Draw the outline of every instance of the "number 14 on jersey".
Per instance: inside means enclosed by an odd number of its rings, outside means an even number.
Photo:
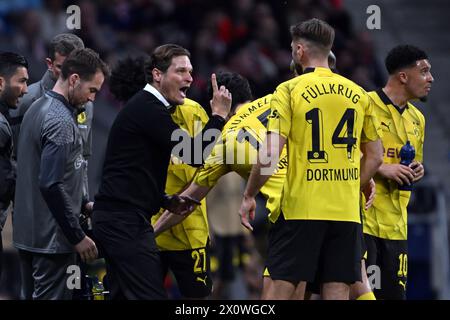
[[[357,140],[355,136],[354,128],[356,113],[355,109],[347,108],[344,112],[332,135],[332,144],[334,148],[345,148],[349,160],[353,162],[353,151],[356,146]],[[305,114],[306,121],[311,125],[312,135],[312,150],[307,150],[307,157],[310,163],[328,163],[328,153],[324,150],[323,141],[324,133],[323,135],[324,126],[322,112],[319,108],[313,108]]]

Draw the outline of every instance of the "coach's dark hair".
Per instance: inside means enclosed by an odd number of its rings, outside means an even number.
[[[118,61],[112,70],[110,79],[109,80],[109,84],[110,90],[117,100],[124,102],[128,100],[137,92],[145,87],[146,83],[146,78],[144,70],[145,62],[148,58],[144,57],[133,58],[128,57]]]
[[[174,44],[166,44],[161,46],[157,47],[151,55],[150,59],[146,61],[145,66],[145,72],[147,83],[151,84],[153,82],[152,69],[156,68],[165,73],[171,64],[174,57],[182,56],[186,56],[190,58],[190,52],[186,49],[178,45]]]
[[[410,45],[399,45],[390,50],[385,60],[385,65],[388,72],[391,75],[400,70],[404,68],[411,67],[415,65],[416,61],[424,59],[428,59],[427,54],[422,50],[417,47]]]
[[[16,71],[18,67],[24,67],[28,69],[28,63],[25,57],[16,53],[10,52],[0,52],[0,76],[9,79]]]
[[[48,56],[51,60],[55,60],[55,53],[59,54],[66,57],[74,50],[79,49],[84,49],[85,47],[82,39],[77,36],[73,34],[67,33],[63,33],[55,36],[51,41],[48,46]]]
[[[232,95],[232,103],[231,112],[233,113],[237,106],[238,105],[252,100],[252,94],[250,86],[248,80],[239,74],[232,72],[219,72],[216,76],[218,87],[222,86],[222,85],[226,87]],[[208,91],[208,97],[212,98],[213,94],[212,86],[209,80],[208,85],[207,93]]]
[[[314,18],[292,26],[291,25],[290,31],[292,39],[295,41],[302,39],[307,41],[314,45],[322,53],[328,55],[329,51],[330,51],[334,41],[335,33],[333,28],[326,22],[316,18]]]
[[[107,65],[102,61],[97,53],[91,49],[87,48],[83,49],[79,49],[72,51],[62,64],[61,72],[61,76],[64,81],[71,75],[75,73],[79,75],[82,80],[90,80],[95,74],[99,70],[103,73],[105,77],[109,77],[109,69]]]

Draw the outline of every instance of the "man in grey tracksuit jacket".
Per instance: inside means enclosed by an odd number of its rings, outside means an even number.
[[[30,272],[22,272],[22,299],[70,299],[71,292],[67,290],[65,281],[58,281],[66,272],[68,266],[77,264],[74,246],[86,236],[79,225],[79,215],[82,204],[82,172],[84,164],[82,153],[82,139],[76,122],[77,110],[66,102],[64,98],[53,91],[49,91],[34,103],[25,115],[19,141],[18,173],[16,183],[15,205],[13,219],[13,244],[19,251],[21,260],[30,260],[25,265],[30,267]],[[38,282],[33,291],[33,279],[28,276],[34,272],[38,275],[43,274],[51,275],[47,281],[52,281],[56,290],[46,291],[47,285]],[[53,259],[46,259],[38,253],[51,254]],[[51,291],[55,294],[48,295]]]
[[[91,260],[98,256],[95,244],[83,231],[80,226],[79,215],[84,204],[83,197],[83,168],[86,164],[83,155],[83,143],[77,119],[83,105],[88,101],[93,101],[103,82],[107,68],[95,52],[89,49],[80,49],[71,53],[63,63],[61,75],[52,90],[48,91],[40,98],[34,102],[24,116],[18,143],[17,175],[13,221],[13,244],[19,251],[22,278],[21,299],[72,299],[72,288],[68,282],[68,267],[76,263],[76,251],[84,261]]]

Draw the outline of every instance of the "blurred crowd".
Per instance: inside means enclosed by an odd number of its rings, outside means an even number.
[[[30,63],[30,83],[38,81],[45,70],[46,44],[56,34],[69,31],[66,22],[70,15],[66,10],[72,4],[78,5],[81,13],[81,28],[73,31],[82,38],[86,46],[97,50],[103,59],[111,64],[125,56],[137,56],[151,53],[156,46],[165,43],[176,43],[190,49],[194,71],[194,83],[187,95],[208,108],[209,103],[205,95],[207,82],[212,71],[227,70],[239,72],[249,80],[256,98],[269,93],[281,82],[290,77],[289,64],[291,59],[288,26],[313,16],[325,20],[336,29],[336,38],[333,50],[337,57],[337,70],[367,89],[373,89],[383,83],[382,74],[374,57],[373,43],[368,33],[361,30],[354,30],[350,16],[343,6],[343,0],[287,0],[275,1],[253,0],[131,0],[97,1],[21,0],[16,1],[0,1],[0,50],[11,50],[25,55]],[[116,104],[105,85],[102,96]]]

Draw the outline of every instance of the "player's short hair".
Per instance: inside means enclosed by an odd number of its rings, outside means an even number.
[[[73,34],[67,33],[63,33],[55,36],[51,41],[48,46],[48,56],[51,60],[55,60],[55,54],[57,53],[63,56],[67,57],[73,50],[80,49],[84,49],[85,47],[82,39],[77,36]]]
[[[61,68],[61,76],[64,81],[71,75],[75,73],[79,75],[82,80],[90,80],[95,75],[97,71],[101,71],[104,74],[105,78],[108,77],[110,72],[108,67],[100,58],[98,54],[93,50],[89,48],[83,49],[77,49],[71,52],[67,58],[64,61]]]
[[[424,59],[428,59],[427,54],[422,50],[412,45],[398,45],[389,51],[388,55],[386,56],[385,63],[386,68],[389,74],[391,75],[398,71],[402,69],[411,67],[415,65],[416,61]]]
[[[248,80],[239,74],[234,72],[220,72],[216,74],[217,83],[219,88],[223,85],[227,88],[232,95],[232,101],[231,112],[233,113],[237,106],[238,105],[248,101],[252,101],[252,94],[250,86]],[[213,94],[212,86],[209,80],[208,85],[207,93],[208,91],[208,97],[212,98]]]
[[[132,96],[145,87],[146,83],[146,78],[144,70],[145,62],[147,58],[142,56],[135,58],[129,57],[119,60],[112,70],[110,79],[109,80],[109,87],[111,92],[117,100],[124,102],[129,100]]]
[[[335,33],[334,29],[325,21],[315,18],[299,23],[295,25],[291,26],[290,30],[291,36],[294,41],[301,40],[305,40],[316,47],[321,52],[328,55],[329,51],[330,51],[334,41]]]
[[[190,59],[190,52],[186,49],[178,45],[174,44],[166,44],[158,47],[154,50],[150,57],[145,64],[145,72],[147,83],[151,84],[153,81],[152,69],[156,68],[165,73],[170,66],[174,57],[182,56],[186,56]]]
[[[18,67],[24,67],[28,70],[28,63],[25,57],[19,54],[12,52],[0,52],[0,76],[5,78],[8,79],[15,73]]]

